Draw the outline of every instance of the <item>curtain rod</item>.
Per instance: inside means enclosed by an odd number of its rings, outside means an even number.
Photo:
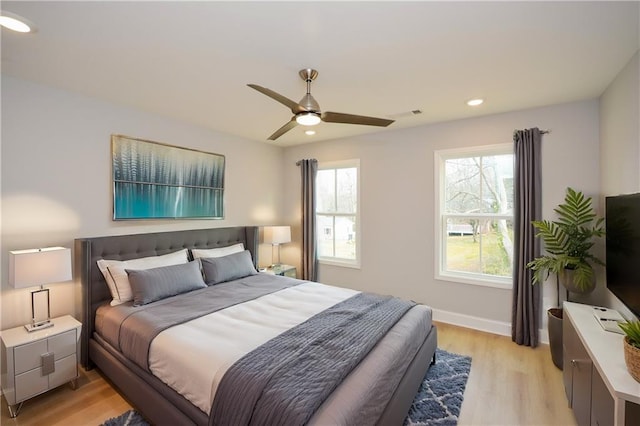
[[[551,133],[551,130],[547,129],[541,129],[540,132],[542,134],[546,134]]]

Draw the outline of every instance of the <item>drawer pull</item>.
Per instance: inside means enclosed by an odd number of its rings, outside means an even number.
[[[46,353],[41,355],[41,359],[42,375],[45,376],[55,372],[55,364],[54,353],[49,352],[51,353]]]

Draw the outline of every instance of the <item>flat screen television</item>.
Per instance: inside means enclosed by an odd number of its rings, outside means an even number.
[[[640,317],[640,193],[635,194],[606,197],[606,276],[608,289],[637,316]]]

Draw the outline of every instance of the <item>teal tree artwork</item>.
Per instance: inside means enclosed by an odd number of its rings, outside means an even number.
[[[225,216],[223,207],[225,156],[116,135],[112,135],[112,160],[114,208],[113,220],[146,219],[211,218],[220,220]]]

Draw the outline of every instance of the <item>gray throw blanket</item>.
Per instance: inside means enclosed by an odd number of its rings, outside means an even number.
[[[364,293],[360,293],[322,312],[255,349],[232,365],[223,377],[214,398],[209,421],[210,426],[235,425],[283,425],[292,426],[305,424],[328,396],[389,330],[415,303],[390,297]]]

